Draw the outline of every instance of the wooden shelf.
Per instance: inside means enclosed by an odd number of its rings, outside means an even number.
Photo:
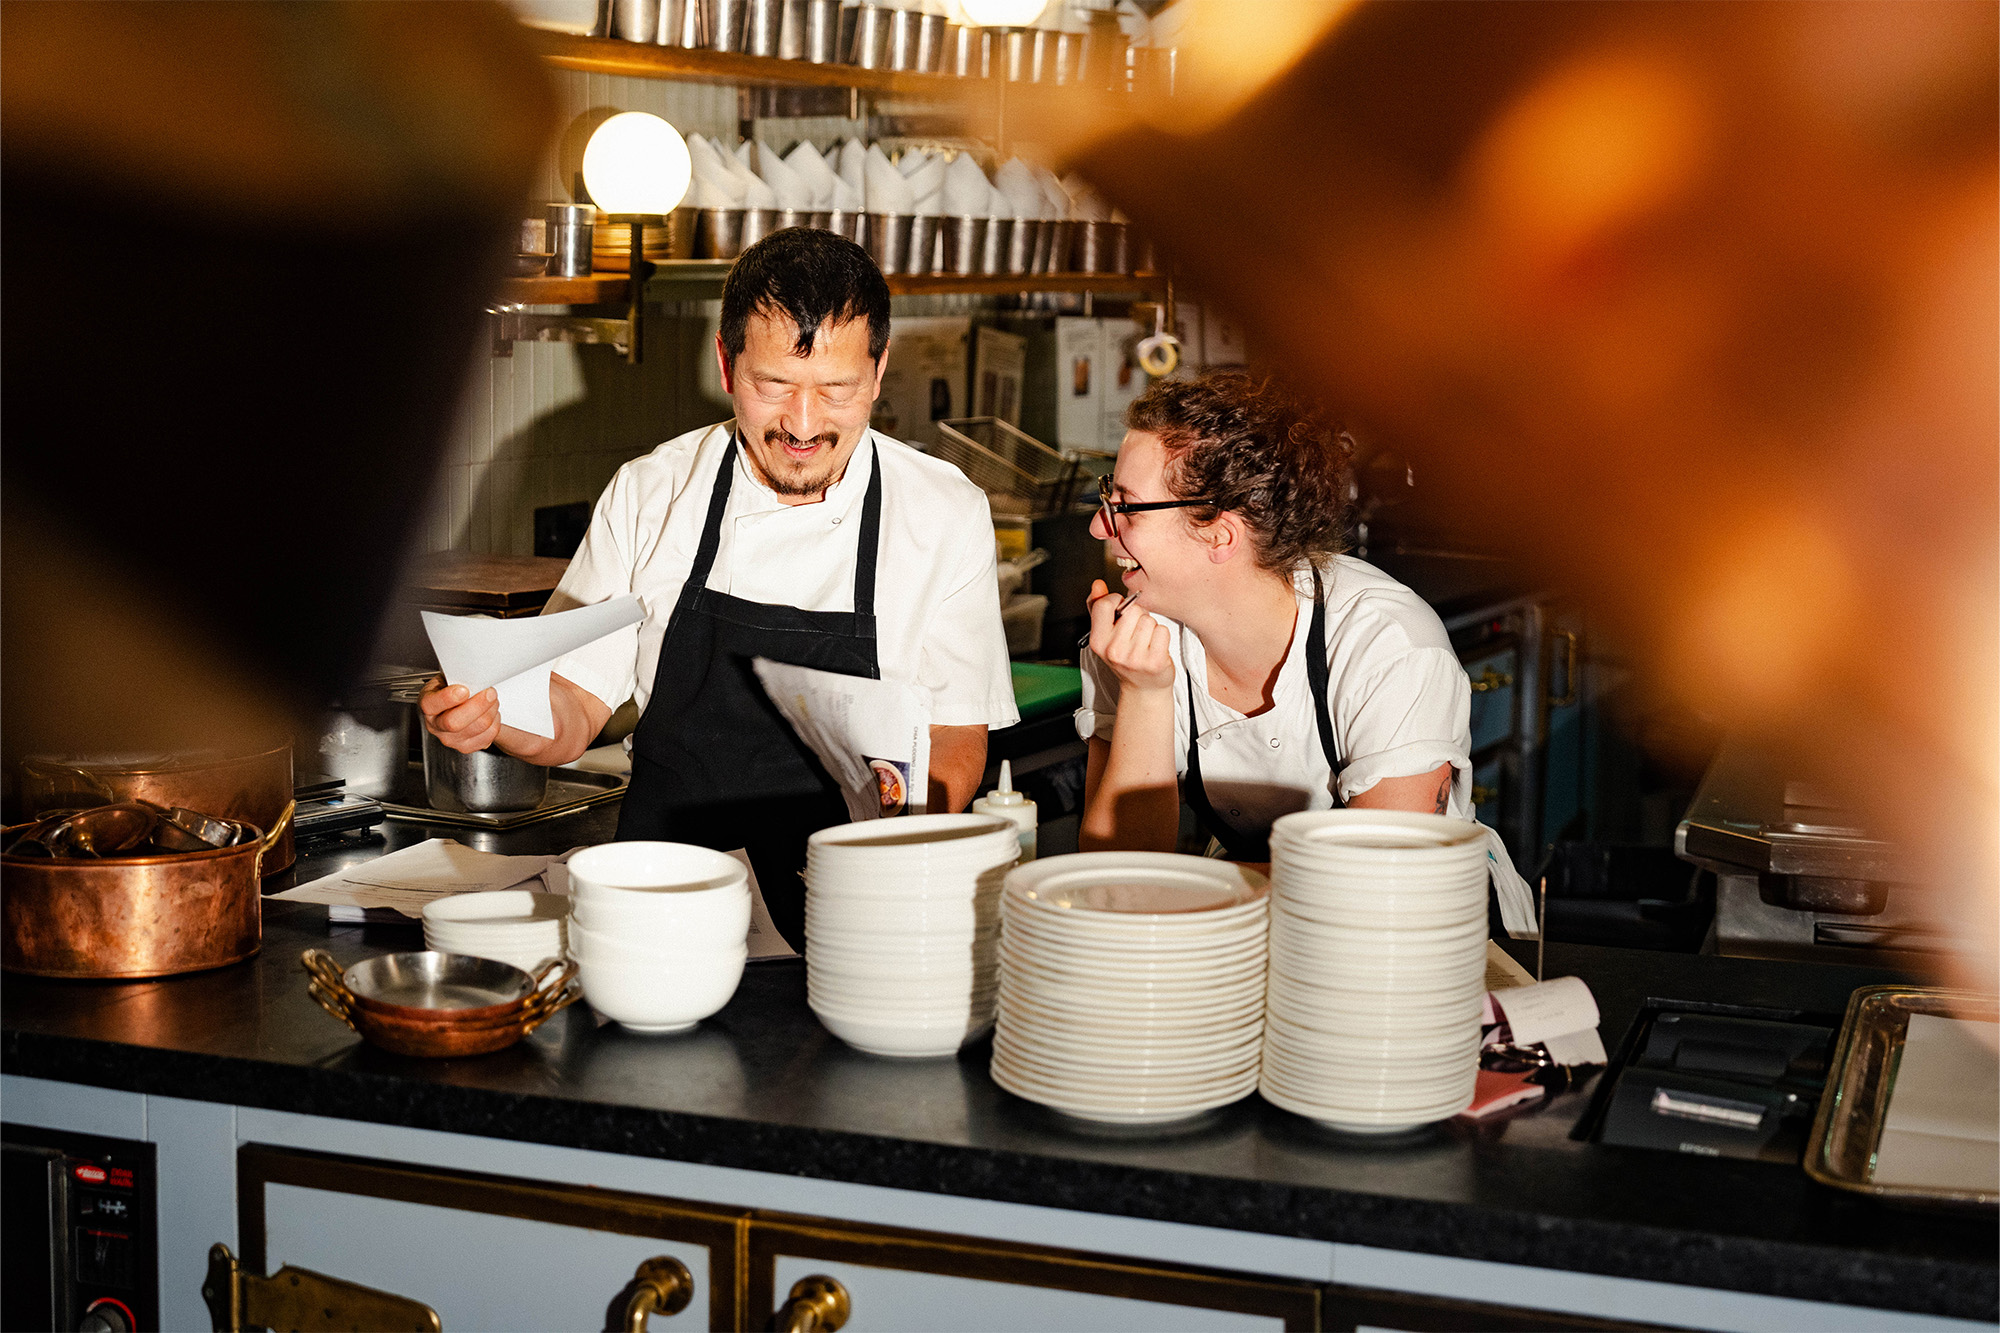
[[[763,87],[841,88],[940,100],[990,98],[986,80],[959,78],[955,76],[865,69],[845,64],[815,64],[804,61],[652,45],[613,38],[584,36],[534,29],[531,34],[541,56],[558,67],[604,74]]]
[[[1005,295],[1027,292],[1081,293],[1146,293],[1157,289],[1163,279],[1152,273],[1130,275],[1066,273],[1062,274],[971,276],[943,275],[893,275],[886,277],[892,295]],[[628,278],[620,273],[600,272],[583,278],[535,277],[505,279],[497,299],[505,302],[534,305],[621,305],[628,300]],[[659,262],[653,284],[720,284],[730,266],[729,261],[695,260]]]

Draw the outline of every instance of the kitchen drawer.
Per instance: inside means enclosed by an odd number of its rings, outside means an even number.
[[[383,1162],[246,1145],[238,1154],[239,1232],[245,1268],[262,1274],[290,1264],[421,1301],[437,1311],[445,1330],[533,1330],[618,1328],[627,1288],[642,1261],[665,1254],[684,1263],[694,1280],[693,1300],[674,1317],[650,1316],[649,1328],[741,1328],[737,1275],[745,1213],[596,1188],[431,1170]]]
[[[1319,1288],[1314,1284],[971,1238],[757,1214],[749,1230],[747,1300],[752,1326],[765,1328],[796,1282],[808,1276],[832,1277],[845,1288],[852,1307],[846,1329],[852,1333],[953,1328],[1164,1331],[1186,1330],[1308,1330],[1318,1328]]]

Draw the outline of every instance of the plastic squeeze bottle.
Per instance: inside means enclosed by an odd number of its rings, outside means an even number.
[[[1012,788],[1010,761],[1002,760],[998,787],[972,803],[972,812],[998,816],[1015,822],[1019,829],[1020,860],[1023,864],[1036,858],[1038,813],[1036,803]]]

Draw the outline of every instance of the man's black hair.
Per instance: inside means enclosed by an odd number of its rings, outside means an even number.
[[[725,279],[722,295],[720,333],[725,351],[732,362],[746,347],[747,323],[753,313],[788,315],[798,329],[795,354],[809,356],[820,328],[862,316],[867,319],[869,356],[879,362],[890,339],[890,292],[881,271],[860,245],[827,231],[792,226],[775,232],[744,251]]]

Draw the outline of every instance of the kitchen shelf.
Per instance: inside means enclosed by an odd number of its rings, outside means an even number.
[[[945,275],[893,275],[886,277],[892,295],[1004,295],[1023,292],[1082,293],[1144,293],[1156,290],[1164,280],[1159,274],[1146,273],[1131,275],[1066,273],[1062,274],[969,276]],[[605,272],[583,277],[530,277],[505,279],[498,297],[502,302],[535,305],[610,305],[628,300],[629,280],[624,274]],[[653,284],[720,283],[730,269],[730,260],[659,261]]]
[[[839,63],[815,64],[807,61],[653,45],[606,37],[592,37],[536,29],[531,34],[541,57],[560,68],[624,76],[765,87],[838,88],[940,100],[990,97],[986,80],[902,71],[872,70]]]

